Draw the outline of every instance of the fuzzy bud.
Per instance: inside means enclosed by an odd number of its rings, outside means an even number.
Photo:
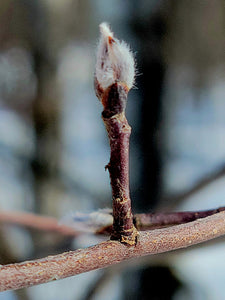
[[[133,86],[135,75],[135,63],[133,55],[128,45],[124,41],[120,41],[113,36],[115,35],[111,31],[107,23],[101,23],[100,26],[100,31],[101,35],[98,47],[97,53],[97,57],[95,75],[95,89],[97,95],[100,99],[102,95],[107,89],[107,88],[116,83],[122,83],[129,90]]]

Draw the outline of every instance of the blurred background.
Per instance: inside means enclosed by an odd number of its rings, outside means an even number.
[[[88,212],[111,206],[111,194],[108,174],[103,170],[109,159],[109,149],[107,137],[101,118],[102,108],[94,93],[93,80],[96,47],[99,35],[98,25],[104,21],[109,22],[117,37],[126,41],[134,51],[137,64],[137,75],[135,87],[129,94],[127,117],[133,129],[131,138],[130,161],[131,192],[134,212],[207,209],[225,205],[225,50],[225,6],[223,0],[179,0],[143,0],[137,1],[107,0],[1,0],[0,5],[0,210],[23,211],[52,216],[60,219],[73,212]],[[104,270],[100,270],[55,282],[13,292],[0,292],[0,300],[34,300],[38,299],[53,300],[95,299],[100,300],[167,299],[220,300],[225,298],[225,246],[223,239],[187,250],[138,259]],[[75,239],[2,224],[0,228],[0,265],[44,256],[87,246],[98,242],[99,238],[86,234]]]

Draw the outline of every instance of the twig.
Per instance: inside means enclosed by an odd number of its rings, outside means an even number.
[[[128,168],[129,162],[129,139],[131,130],[127,122],[123,109],[114,114],[107,114],[107,111],[111,109],[108,107],[113,100],[120,102],[121,101],[126,101],[126,92],[124,87],[121,84],[117,83],[112,86],[111,87],[108,95],[109,105],[105,105],[102,116],[108,133],[111,150],[111,155],[109,164],[106,166],[110,173],[113,201],[113,228],[112,239],[117,239],[132,246],[136,241],[137,232],[133,224],[133,216],[131,210],[131,203],[129,189],[129,172]]]
[[[181,202],[185,200],[205,188],[212,183],[217,180],[224,176],[225,176],[225,165],[222,165],[217,169],[211,172],[198,181],[189,189],[188,190],[181,193],[176,196],[166,197],[167,198],[161,200],[161,206],[165,207],[165,203],[170,203],[169,206],[171,208],[175,206]]]
[[[178,212],[156,213],[136,214],[134,217],[134,222],[136,227],[140,230],[144,230],[164,227],[166,226],[170,226],[187,223],[199,219],[212,215],[225,210],[225,207],[221,207],[219,208],[210,210],[200,211],[190,211]]]
[[[89,271],[106,267],[133,258],[152,254],[161,253],[177,249],[183,248],[209,240],[221,236],[225,234],[225,212],[221,212],[211,216],[192,222],[167,228],[153,230],[140,233],[138,243],[134,246],[129,247],[117,241],[107,241],[86,249],[69,252],[54,256],[50,256],[42,259],[15,264],[8,265],[0,267],[0,291],[23,288],[55,280],[64,278]]]
[[[23,212],[1,211],[0,212],[0,223],[5,223],[18,225],[43,231],[46,231],[59,233],[64,235],[75,236],[79,234],[76,230],[68,226],[63,225],[59,224],[58,220],[52,217],[38,215],[36,214],[24,212]]]
[[[107,24],[104,23],[100,25],[101,37],[97,57],[95,80],[95,86],[96,94],[102,103],[104,108],[102,116],[108,134],[111,151],[110,162],[105,168],[109,170],[111,182],[113,202],[113,229],[111,239],[118,240],[128,245],[134,245],[138,234],[133,222],[133,217],[131,209],[131,204],[129,186],[129,141],[131,129],[125,116],[125,111],[128,91],[133,85],[135,71],[134,66],[134,59],[127,45],[115,39]]]

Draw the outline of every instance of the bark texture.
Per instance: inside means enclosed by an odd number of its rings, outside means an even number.
[[[108,89],[102,99],[102,103],[104,107],[104,111],[102,113],[102,117],[108,134],[111,152],[110,161],[106,168],[109,170],[111,182],[113,203],[113,229],[111,239],[120,241],[129,245],[134,245],[138,234],[133,222],[133,217],[131,209],[131,204],[129,186],[129,141],[131,132],[131,128],[129,125],[125,116],[125,111],[128,89],[121,83],[115,83]]]

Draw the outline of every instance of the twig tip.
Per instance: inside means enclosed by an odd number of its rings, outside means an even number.
[[[114,35],[110,28],[108,23],[104,22],[99,25],[100,31],[100,39],[98,47],[97,54],[95,74],[95,85],[96,95],[100,98],[110,86],[118,82],[122,83],[126,86],[127,90],[131,89],[134,83],[135,73],[135,63],[134,58],[129,46],[123,41],[119,41],[118,39],[114,38]]]
[[[102,36],[106,37],[110,36],[113,37],[113,33],[110,29],[110,27],[108,23],[106,22],[102,22],[99,26],[100,32],[102,35]]]

